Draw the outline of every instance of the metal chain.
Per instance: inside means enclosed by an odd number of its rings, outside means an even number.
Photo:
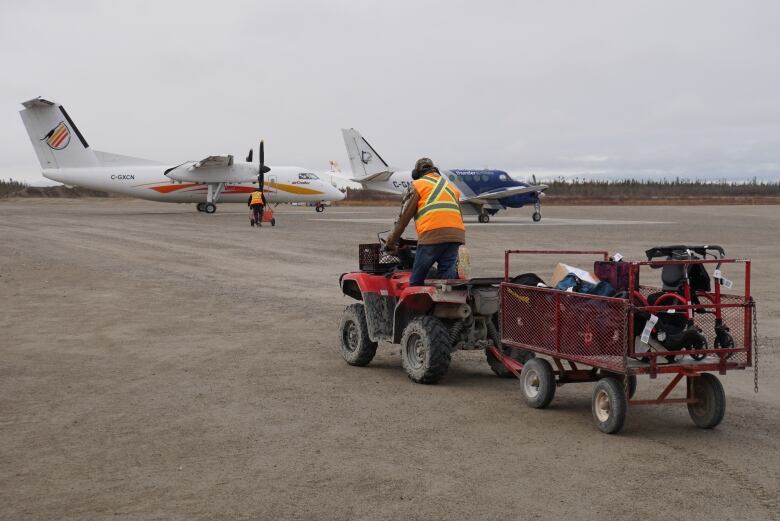
[[[754,354],[753,356],[754,382],[754,393],[758,393],[759,388],[758,381],[759,368],[758,345],[758,323],[756,303],[751,298],[750,308],[751,306],[752,319],[753,333],[752,337]]]

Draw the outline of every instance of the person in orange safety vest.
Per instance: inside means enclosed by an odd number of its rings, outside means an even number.
[[[412,218],[414,218],[418,241],[410,282],[411,286],[422,285],[434,262],[437,266],[436,278],[445,279],[457,279],[457,264],[459,246],[465,243],[465,229],[459,202],[461,194],[458,189],[443,176],[430,158],[421,158],[416,163],[412,174],[413,182],[403,199],[400,217],[388,238],[386,247],[389,252],[397,251],[397,241]]]
[[[262,226],[262,221],[264,209],[266,202],[263,192],[258,187],[250,196],[248,200],[248,205],[251,210],[250,222],[251,226]]]

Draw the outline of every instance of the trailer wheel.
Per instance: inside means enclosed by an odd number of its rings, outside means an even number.
[[[617,373],[607,372],[598,372],[601,377],[607,376],[611,376],[617,379],[623,386],[629,400],[633,398],[636,393],[637,387],[637,379],[636,375],[627,375],[627,382],[623,384],[624,376]]]
[[[438,319],[428,314],[414,319],[404,329],[401,341],[401,355],[403,367],[410,379],[416,383],[431,384],[438,382],[447,372],[451,360],[449,334],[444,324]]]
[[[637,387],[637,377],[634,375],[629,375],[627,383],[628,399],[632,399],[636,393]]]
[[[528,406],[541,409],[547,407],[554,397],[556,386],[555,377],[551,366],[547,360],[539,358],[531,358],[523,367],[520,377],[520,383],[521,393]]]
[[[700,428],[709,429],[713,428],[721,422],[725,414],[726,400],[725,393],[721,383],[717,377],[709,373],[704,373],[699,376],[694,378],[692,383],[693,391],[693,397],[698,401],[695,403],[689,403],[688,408],[689,414],[694,423]]]
[[[378,343],[370,341],[363,304],[357,303],[349,306],[344,310],[339,327],[340,349],[342,356],[347,363],[354,366],[365,366],[369,364],[375,355]]]
[[[607,377],[598,381],[594,387],[592,398],[592,413],[599,429],[608,434],[613,434],[618,432],[622,429],[627,413],[627,403],[626,394],[622,382],[613,377]]]

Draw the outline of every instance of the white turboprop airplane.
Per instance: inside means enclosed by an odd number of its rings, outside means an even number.
[[[478,215],[479,222],[486,223],[499,211],[506,208],[518,208],[528,205],[533,205],[534,209],[532,216],[534,222],[541,221],[541,199],[549,185],[537,184],[534,176],[532,184],[514,180],[507,172],[500,170],[442,169],[441,173],[447,177],[461,192],[461,208],[464,215]],[[353,176],[350,181],[359,183],[365,188],[391,193],[403,193],[412,183],[411,171],[397,171],[386,163],[376,151],[356,129],[341,129],[351,165]]]
[[[294,166],[276,166],[269,168],[264,163],[263,142],[260,143],[259,165],[253,164],[251,149],[246,163],[234,162],[232,155],[209,156],[199,161],[188,161],[175,165],[92,150],[62,105],[38,97],[25,102],[20,114],[41,165],[43,177],[65,184],[161,202],[197,203],[198,212],[215,213],[217,201],[245,203],[256,184],[261,183],[268,203],[306,202],[317,203],[317,211],[322,211],[322,202],[343,200],[346,195],[308,169]]]

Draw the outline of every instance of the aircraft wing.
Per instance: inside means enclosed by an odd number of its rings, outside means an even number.
[[[212,167],[225,167],[233,165],[233,155],[220,155],[218,156],[209,156],[201,160],[194,163],[187,168],[191,171],[201,168]]]
[[[483,204],[496,201],[504,198],[527,193],[542,192],[548,188],[549,185],[541,184],[539,185],[511,187],[501,190],[479,194],[461,199],[461,203]]]
[[[390,179],[394,172],[391,168],[388,170],[372,174],[362,177],[354,177],[349,179],[350,181],[357,182],[362,184],[370,182],[382,182],[386,181]]]

